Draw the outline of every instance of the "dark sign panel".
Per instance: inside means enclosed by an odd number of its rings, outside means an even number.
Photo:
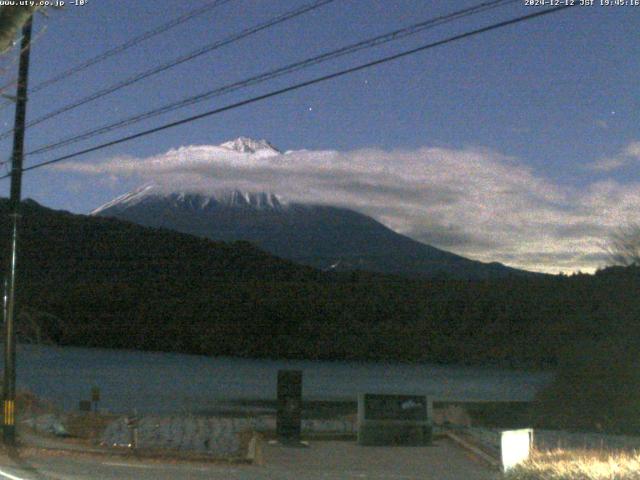
[[[276,427],[278,436],[282,439],[287,440],[299,440],[301,431],[302,396],[302,371],[296,370],[279,370],[278,374],[277,395],[278,403]]]
[[[95,402],[99,402],[100,400],[100,389],[97,387],[92,387],[91,392],[92,401]]]
[[[367,420],[427,421],[427,404],[426,397],[422,396],[404,395],[388,395],[366,394],[364,402],[365,412],[363,417]]]

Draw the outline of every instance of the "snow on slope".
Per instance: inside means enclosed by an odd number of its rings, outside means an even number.
[[[119,196],[90,212],[90,215],[96,215],[103,211],[116,206],[123,206],[136,204],[143,198],[153,192],[157,187],[154,185],[146,185],[137,189]]]
[[[231,207],[253,208],[259,210],[264,209],[281,210],[289,204],[278,195],[266,192],[242,192],[238,190],[219,190],[205,194],[187,191],[171,192],[165,192],[161,187],[154,185],[147,185],[128,193],[122,195],[90,212],[91,215],[97,215],[107,211],[122,211],[148,200],[165,200],[174,206],[185,206],[193,210],[203,210],[220,206]]]

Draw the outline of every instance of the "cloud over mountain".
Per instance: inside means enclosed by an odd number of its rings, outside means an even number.
[[[230,147],[229,143],[221,145],[186,146],[147,158],[114,158],[95,164],[70,162],[58,165],[56,169],[91,175],[105,175],[136,178],[143,182],[153,182],[170,190],[180,189],[203,193],[221,189],[276,193],[289,201],[344,206],[371,216],[393,229],[421,241],[477,260],[502,262],[515,267],[551,272],[591,269],[603,265],[602,244],[610,230],[632,218],[640,206],[640,184],[622,184],[610,180],[593,183],[586,188],[578,189],[556,184],[519,163],[517,159],[483,149],[422,148],[414,150],[365,149],[346,152],[297,150],[281,153],[268,144],[253,151],[242,151]]]
[[[587,168],[594,171],[607,172],[613,171],[634,163],[638,163],[640,160],[640,141],[636,141],[630,143],[615,156],[602,158],[587,165]]]

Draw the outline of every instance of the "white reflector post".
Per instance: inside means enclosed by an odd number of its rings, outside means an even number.
[[[521,429],[517,430],[501,431],[501,462],[503,471],[507,471],[519,464],[527,460],[529,457],[533,440],[533,429]]]

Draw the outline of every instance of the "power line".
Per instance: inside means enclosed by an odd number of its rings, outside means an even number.
[[[408,50],[373,61],[303,82],[245,100],[166,124],[86,149],[66,155],[25,168],[24,170],[30,170],[55,163],[99,150],[184,124],[273,97],[308,86],[332,79],[395,60],[429,49],[510,25],[526,21],[571,7],[573,5],[566,5],[511,19],[435,42]]]
[[[314,2],[284,13],[256,26],[249,28],[184,55],[121,81],[96,92],[73,103],[64,106],[40,117],[28,123],[27,128],[34,126],[62,114],[96,100],[145,79],[222,47],[238,41],[261,31],[319,8],[337,0],[317,0]],[[6,138],[11,135],[12,129],[0,134],[0,140]]]
[[[153,109],[118,121],[113,123],[85,131],[79,134],[69,136],[53,143],[42,146],[30,151],[27,155],[39,154],[66,146],[84,140],[163,114],[241,89],[246,87],[251,86],[331,60],[365,49],[374,47],[418,33],[430,28],[468,16],[476,14],[511,3],[519,2],[521,0],[494,0],[442,16],[423,21],[401,29],[365,40],[300,61],[236,82]]]
[[[36,169],[129,141],[201,119],[280,95],[326,81],[402,58],[443,45],[474,36],[511,25],[524,22],[539,17],[564,10],[573,6],[570,4],[548,9],[504,21],[431,43],[346,69],[296,84],[245,100],[166,124],[89,148],[59,157],[24,168],[23,172]],[[0,180],[9,177],[5,174]]]
[[[37,84],[29,90],[31,94],[44,89],[92,66],[120,53],[192,19],[202,15],[232,0],[215,0],[207,3],[151,30],[145,32],[125,42],[60,73],[59,74]],[[7,106],[12,104],[11,102],[0,105],[0,110]]]

